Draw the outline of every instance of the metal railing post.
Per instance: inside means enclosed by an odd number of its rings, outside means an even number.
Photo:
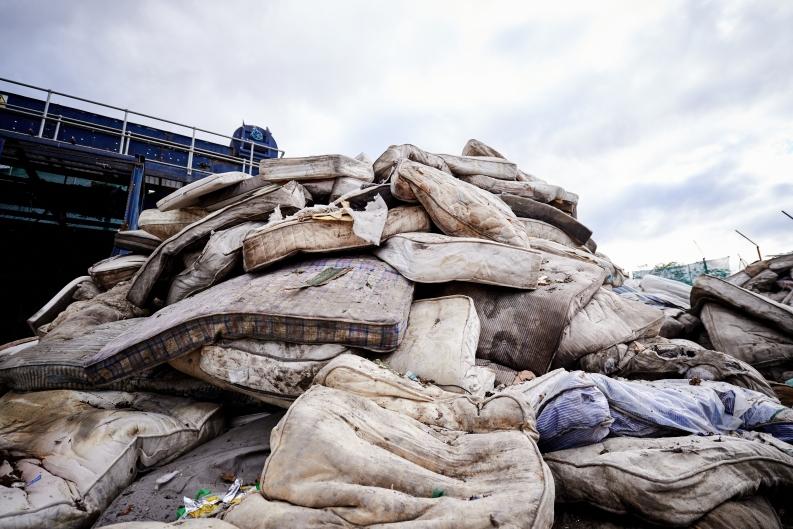
[[[194,126],[192,129],[192,136],[189,154],[188,155],[187,170],[187,174],[190,175],[192,174],[194,150],[195,144],[196,129]]]
[[[128,118],[128,110],[124,110],[124,118],[123,125],[120,137],[119,153],[124,153],[124,142],[127,128]]]
[[[252,175],[253,166],[254,150],[254,144],[252,140],[250,143],[250,150],[251,148],[249,163],[249,170],[248,174]]]
[[[47,97],[43,114],[38,134],[39,138],[43,137],[43,133],[47,116],[50,103],[52,94],[52,90],[47,90]]]
[[[59,129],[60,129],[62,116],[58,114],[58,118],[56,124],[53,140],[58,141]]]

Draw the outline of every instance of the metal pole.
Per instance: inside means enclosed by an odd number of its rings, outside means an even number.
[[[43,135],[43,133],[50,103],[52,94],[52,90],[47,90],[48,93],[43,114],[38,135],[40,139]]]
[[[792,216],[785,211],[783,210],[781,210],[782,213],[792,220],[793,220],[793,216]]]
[[[195,144],[196,129],[194,126],[192,129],[192,136],[190,149],[188,157],[187,168],[187,174],[190,175],[192,174],[192,170],[194,150]]]
[[[57,120],[53,139],[56,141],[58,140],[59,131],[61,124],[61,120],[62,116],[60,115],[59,115]]]
[[[250,148],[251,148],[249,164],[249,173],[247,173],[252,175],[253,162],[254,152],[254,144],[252,140],[251,143]]]
[[[124,110],[124,118],[122,130],[120,138],[119,153],[124,153],[124,144],[127,127],[128,119],[128,110]]]
[[[742,233],[739,230],[735,229],[736,233],[737,233],[744,238],[754,245],[755,245],[758,255],[758,259],[762,261],[762,257],[759,245]]]

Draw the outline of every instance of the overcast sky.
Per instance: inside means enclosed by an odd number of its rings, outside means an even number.
[[[243,121],[269,127],[288,156],[366,152],[375,159],[389,144],[412,143],[432,152],[457,153],[471,136],[494,146],[526,171],[580,194],[579,218],[592,229],[601,250],[625,267],[702,258],[694,240],[708,258],[740,255],[751,261],[756,250],[733,231],[736,227],[757,241],[766,255],[793,250],[793,222],[779,211],[793,212],[793,1],[547,2],[532,5],[528,2],[226,1],[0,1],[0,75],[230,134]]]

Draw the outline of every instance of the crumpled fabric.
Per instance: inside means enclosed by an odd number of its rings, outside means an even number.
[[[588,374],[591,379],[608,399],[614,423],[611,427],[612,434],[636,437],[657,437],[681,431],[699,435],[722,434],[740,430],[763,429],[774,420],[790,423],[793,419],[793,411],[763,394],[723,382],[703,381],[696,385],[687,380],[675,379],[652,381],[631,381],[615,379],[599,374]],[[783,441],[789,442],[793,439],[781,426],[774,429]]]
[[[543,452],[584,446],[599,442],[609,435],[632,437],[660,437],[685,433],[696,435],[726,434],[746,430],[755,430],[768,433],[785,442],[793,442],[793,411],[772,398],[760,393],[723,382],[702,381],[695,385],[688,380],[629,381],[598,374],[558,369],[543,376],[516,386],[514,390],[526,395],[537,413],[537,428],[540,435],[539,445]]]
[[[300,220],[314,219],[321,220],[352,221],[353,225],[353,233],[357,236],[372,244],[379,246],[388,214],[388,207],[380,195],[375,195],[373,199],[367,203],[363,211],[352,209],[348,203],[342,201],[340,206],[336,205],[320,205],[302,209],[291,216],[281,220],[295,219]]]

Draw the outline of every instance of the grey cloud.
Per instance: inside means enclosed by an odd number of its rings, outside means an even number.
[[[568,50],[576,45],[586,30],[586,21],[582,19],[562,21],[553,26],[537,21],[523,22],[505,30],[494,36],[490,43],[495,53],[506,54],[520,58],[540,53],[544,56],[553,56],[561,51]]]
[[[793,90],[793,70],[788,66],[793,60],[793,8],[767,3],[748,3],[741,6],[735,35],[729,37],[718,34],[717,23],[726,17],[727,6],[723,3],[687,2],[637,35],[631,59],[622,72],[572,72],[564,86],[540,99],[526,102],[524,107],[505,112],[493,120],[506,125],[511,136],[521,135],[564,156],[585,157],[633,145],[660,132],[675,134],[687,127],[694,116],[713,120],[714,132],[718,133],[719,114],[731,108],[745,108],[754,105],[790,105],[789,93]]]
[[[793,191],[791,184],[767,183],[764,172],[740,172],[741,161],[761,144],[770,127],[793,121],[793,5],[789,2],[670,2],[664,14],[636,28],[625,43],[623,61],[594,67],[571,60],[602,33],[606,37],[623,12],[595,19],[574,12],[550,21],[533,16],[533,9],[514,9],[514,16],[503,18],[477,4],[408,2],[394,5],[371,2],[139,2],[5,0],[0,18],[0,32],[13,51],[0,54],[0,75],[97,99],[228,133],[244,119],[268,126],[289,154],[308,154],[332,149],[351,154],[364,150],[375,158],[390,143],[412,142],[431,150],[457,153],[469,136],[489,142],[533,173],[536,159],[549,156],[573,172],[580,167],[611,167],[620,175],[598,174],[598,192],[582,195],[581,215],[601,244],[650,237],[689,223],[712,222],[714,216],[735,217],[753,230],[777,233],[781,226],[764,212]],[[716,155],[709,168],[678,183],[649,182],[639,170],[631,182],[619,159],[623,152],[640,161],[646,153],[646,166],[678,178],[680,169],[668,160],[699,149]],[[584,170],[577,174],[538,174],[563,186],[592,177]],[[722,125],[733,111],[749,115],[744,130]],[[451,65],[463,74],[458,77],[444,75]],[[553,75],[536,65],[559,66]],[[473,13],[473,22],[456,17]],[[718,29],[734,23],[732,33]],[[492,24],[476,25],[479,18]]]
[[[769,205],[765,210],[737,227],[751,237],[762,235],[766,239],[770,238],[789,237],[793,232],[793,220],[783,215],[779,209]],[[793,211],[786,210],[792,215]],[[793,205],[793,199],[790,204]]]
[[[583,218],[600,240],[606,241],[621,237],[637,237],[650,238],[688,223],[708,223],[720,218],[726,213],[732,211],[742,203],[749,201],[752,194],[752,187],[747,178],[736,173],[734,162],[721,162],[703,172],[692,175],[684,180],[668,184],[637,182],[627,187],[613,197],[602,202]]]

